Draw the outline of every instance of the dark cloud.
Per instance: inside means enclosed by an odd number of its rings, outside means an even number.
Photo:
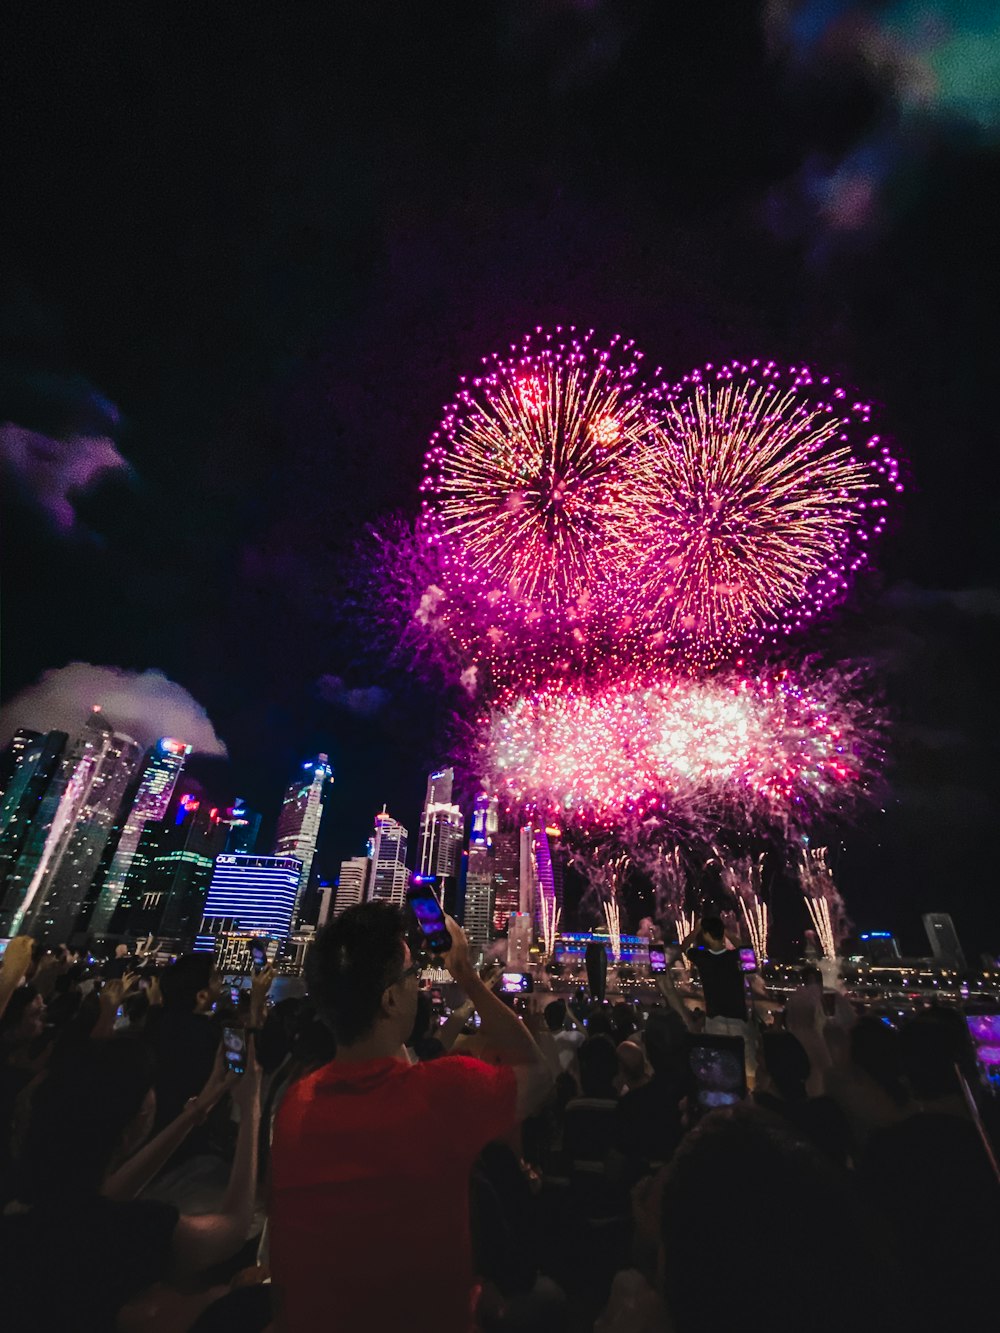
[[[378,686],[348,687],[340,677],[333,675],[324,675],[316,682],[316,693],[323,701],[363,718],[371,718],[383,710],[390,697],[389,692]]]
[[[0,373],[0,477],[9,496],[14,495],[24,504],[41,515],[63,536],[78,530],[77,501],[107,473],[130,474],[129,464],[119,451],[114,437],[120,425],[119,410],[79,377],[66,378],[48,374],[25,373],[9,367]]]

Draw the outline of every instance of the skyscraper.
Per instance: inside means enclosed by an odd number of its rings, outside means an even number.
[[[97,887],[97,897],[89,922],[89,932],[101,936],[106,933],[131,868],[146,825],[163,819],[191,746],[182,741],[170,738],[161,738],[147,753],[135,787],[126,796],[117,825],[117,837],[109,841],[102,882]]]
[[[451,767],[429,774],[424,806],[421,814],[418,846],[417,873],[423,876],[433,876],[440,879],[457,877],[464,831],[464,817],[459,807],[451,801],[454,773]]]
[[[223,850],[228,853],[241,853],[250,854],[255,851],[262,818],[261,814],[247,808],[241,797],[236,797],[234,805],[222,813],[221,822],[227,829],[226,841]]]
[[[371,870],[368,886],[368,899],[375,901],[390,901],[401,907],[404,901],[409,879],[409,873],[405,864],[408,842],[408,830],[386,813],[385,808],[375,818],[375,829],[372,844]]]
[[[531,921],[535,921],[538,881],[533,828],[529,825],[521,828],[519,846],[519,914],[528,916]]]
[[[371,862],[367,856],[356,856],[341,863],[332,911],[334,917],[339,916],[346,908],[361,903],[364,899]]]
[[[488,841],[472,841],[469,846],[464,905],[463,925],[471,945],[485,950],[492,941],[495,886],[493,849]]]
[[[132,738],[114,731],[101,717],[97,707],[70,748],[49,787],[9,881],[0,920],[0,933],[12,935],[22,932],[44,939],[63,941],[71,937],[126,790],[142,751]]]
[[[191,792],[183,792],[163,820],[145,826],[108,930],[110,938],[140,938],[150,932],[179,953],[191,947],[201,922],[216,856],[223,850],[227,829],[217,809],[208,806]]]
[[[492,836],[494,885],[494,929],[497,934],[507,931],[510,918],[519,911],[520,897],[519,852],[520,834],[515,831],[499,829]]]
[[[966,960],[950,913],[925,913],[922,918],[925,930],[932,949],[934,960],[941,966],[950,970],[966,971]]]
[[[333,771],[326,754],[319,754],[315,760],[306,761],[297,777],[286,790],[279,818],[275,847],[275,857],[295,857],[302,865],[301,880],[296,898],[293,920],[298,919],[303,894],[308,890],[323,812],[332,787]]]
[[[227,922],[240,931],[252,931],[275,938],[287,939],[291,928],[302,868],[298,859],[290,856],[265,856],[221,853],[217,856],[205,908],[200,937],[219,934],[215,923]]]
[[[509,967],[521,969],[528,965],[533,935],[533,925],[531,917],[523,913],[518,913],[511,917],[508,930],[507,945],[507,963]]]
[[[497,797],[489,797],[486,792],[478,794],[475,801],[470,836],[471,842],[491,842],[499,830],[499,809]]]
[[[20,856],[50,782],[59,769],[61,757],[68,740],[67,733],[55,731],[43,734],[21,730],[13,739],[8,757],[8,774],[0,809],[0,912],[4,905],[8,879]]]

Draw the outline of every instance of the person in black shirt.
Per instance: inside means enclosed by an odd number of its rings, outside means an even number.
[[[743,1038],[748,1074],[752,1077],[756,1064],[754,1036],[748,1017],[744,979],[740,966],[738,948],[727,947],[725,927],[718,916],[706,916],[692,935],[684,942],[685,946],[696,941],[687,951],[688,958],[697,971],[702,985],[707,1016],[705,1026],[706,1034],[737,1036]]]
[[[708,1021],[705,1029],[710,1032],[727,1032],[729,1028],[709,1026],[713,1020],[723,1019],[745,1022],[747,1015],[743,975],[740,968],[738,950],[727,946],[725,929],[720,918],[707,915],[698,928],[685,942],[697,941],[687,951],[687,956],[698,972],[703,990]]]

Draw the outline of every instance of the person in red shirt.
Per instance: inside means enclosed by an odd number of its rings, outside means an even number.
[[[290,1087],[277,1115],[271,1152],[270,1261],[279,1328],[285,1333],[407,1329],[408,1333],[468,1333],[473,1324],[475,1299],[469,1225],[470,1168],[481,1150],[539,1107],[552,1085],[547,1064],[523,1022],[478,978],[463,930],[448,918],[452,946],[443,961],[481,1016],[480,1038],[505,1062],[494,1066],[458,1054],[411,1066],[402,1045],[414,1027],[420,968],[410,957],[402,911],[388,903],[372,902],[352,907],[318,934],[307,961],[310,994],[338,1041],[336,1060]]]

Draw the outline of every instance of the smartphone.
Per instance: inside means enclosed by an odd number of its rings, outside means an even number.
[[[965,1015],[969,1033],[975,1048],[976,1058],[984,1083],[995,1092],[1000,1092],[1000,1014]]]
[[[751,973],[757,971],[757,964],[755,950],[751,947],[739,948],[739,960],[741,973]]]
[[[246,1070],[246,1034],[244,1029],[226,1026],[223,1030],[223,1036],[224,1056],[227,1069],[233,1073],[242,1075]]]
[[[504,972],[501,978],[500,991],[506,994],[518,994],[529,993],[533,991],[533,979],[530,974],[515,972]]]
[[[253,970],[255,974],[259,974],[267,964],[267,951],[266,942],[262,940],[256,940],[251,943],[250,950]]]
[[[744,1100],[747,1094],[744,1042],[742,1037],[701,1034],[690,1034],[688,1053],[688,1073],[690,1096],[699,1109],[704,1112],[717,1108],[736,1104]]]
[[[407,898],[426,947],[431,953],[438,954],[446,953],[451,948],[451,938],[448,931],[443,910],[433,892],[427,887],[414,887],[409,891]]]
[[[650,971],[655,974],[663,973],[667,970],[666,953],[663,948],[655,948],[651,947],[649,951],[649,961]]]

